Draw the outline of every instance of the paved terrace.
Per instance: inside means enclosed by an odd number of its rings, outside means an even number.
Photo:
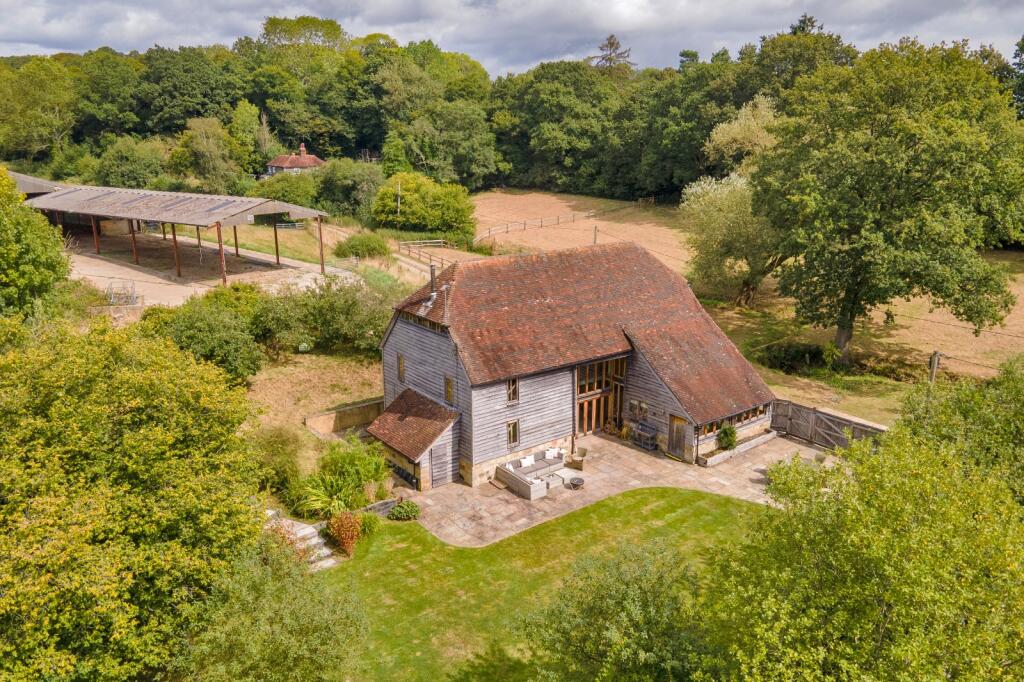
[[[589,449],[581,476],[586,480],[583,489],[576,491],[560,486],[551,488],[546,497],[530,502],[488,483],[473,489],[461,484],[450,484],[425,492],[412,492],[407,495],[421,506],[420,523],[440,539],[449,544],[462,547],[481,547],[511,536],[531,527],[628,490],[649,487],[673,487],[697,490],[734,497],[762,504],[767,502],[765,471],[773,463],[796,456],[810,462],[821,449],[806,443],[779,437],[745,452],[718,466],[706,468],[680,462],[630,446],[618,440],[603,436],[589,436],[580,440],[578,445]]]

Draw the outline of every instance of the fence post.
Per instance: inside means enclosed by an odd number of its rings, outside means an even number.
[[[809,423],[809,439],[811,443],[817,444],[817,409],[812,407]]]

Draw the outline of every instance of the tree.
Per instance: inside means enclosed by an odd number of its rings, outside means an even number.
[[[623,48],[618,38],[614,34],[610,34],[598,48],[600,53],[595,56],[588,57],[586,61],[591,64],[599,68],[610,69],[621,66],[630,67],[634,67],[636,63],[629,61],[631,50],[630,48]]]
[[[144,69],[142,62],[135,57],[120,54],[110,48],[104,47],[84,54],[76,64],[78,75],[78,118],[75,134],[77,140],[88,140],[105,133],[123,135],[135,131],[139,123],[138,111],[141,74]]]
[[[318,201],[325,210],[335,213],[353,216],[366,225],[372,220],[371,212],[373,200],[385,179],[381,164],[368,163],[347,159],[332,159],[314,171],[319,181]]]
[[[137,188],[144,188],[162,172],[164,151],[157,140],[140,141],[128,136],[119,138],[104,151],[99,160],[94,173],[94,180],[101,185],[114,187]]]
[[[921,443],[898,429],[876,442],[860,441],[842,453],[843,463],[825,468],[796,461],[774,465],[768,472],[769,492],[777,507],[762,510],[742,543],[717,549],[710,559],[694,613],[696,618],[682,627],[699,630],[703,655],[699,658],[704,679],[822,680],[835,679],[1014,679],[1024,672],[1019,646],[1024,630],[1024,583],[1018,579],[1024,555],[1024,528],[1021,511],[1000,476],[982,473],[965,463],[953,444]]]
[[[414,170],[425,174],[439,182],[457,182],[471,191],[479,189],[498,168],[498,160],[495,148],[495,137],[488,125],[483,109],[475,103],[467,101],[439,102],[409,125],[394,129],[395,136],[402,139],[402,150],[398,152],[390,132],[385,142],[387,157],[383,160],[389,168],[401,168],[403,155]]]
[[[260,532],[262,512],[254,502],[260,472],[237,433],[250,414],[243,390],[228,388],[221,370],[194,360],[165,341],[98,324],[82,334],[63,327],[43,328],[19,351],[0,356],[0,493],[0,676],[21,679],[123,680],[156,678],[178,650],[177,635],[194,623],[187,607],[205,598],[235,557],[255,544]]]
[[[22,195],[18,193],[15,183],[0,165],[0,315],[30,311],[34,301],[52,289],[56,283],[67,276],[69,267],[59,232],[40,213],[24,205]]]
[[[333,49],[340,49],[347,43],[348,37],[336,20],[305,15],[293,18],[269,17],[265,19],[260,41],[272,47],[299,45],[315,46]]]
[[[385,176],[389,177],[397,173],[406,172],[412,172],[413,168],[407,157],[405,150],[405,143],[397,130],[393,129],[388,132],[384,141],[381,154],[381,165]]]
[[[283,151],[283,147],[278,141],[270,129],[266,115],[260,112],[258,108],[245,100],[241,100],[235,106],[228,127],[228,132],[234,142],[235,160],[243,171],[249,174],[256,175],[263,172],[269,160]]]
[[[461,239],[471,239],[475,232],[475,220],[473,216],[473,205],[465,188],[450,184],[439,184],[424,176],[416,173],[397,173],[389,178],[379,190],[373,204],[373,216],[378,226],[392,229],[435,232],[446,232]]]
[[[33,159],[61,148],[68,139],[75,122],[75,85],[71,71],[54,58],[34,57],[17,69],[0,68],[0,154],[9,156]]]
[[[1024,118],[1024,36],[1016,44],[1012,64],[1015,74],[1013,85],[1013,93],[1018,112],[1018,118]]]
[[[267,198],[308,207],[314,204],[319,191],[318,182],[318,176],[311,173],[306,172],[297,174],[289,173],[279,173],[262,179],[250,188],[248,196]]]
[[[688,242],[695,252],[690,275],[698,284],[713,292],[725,290],[735,298],[736,306],[751,306],[762,281],[779,266],[783,258],[780,248],[782,235],[763,217],[752,213],[752,190],[747,180],[738,174],[719,180],[704,178],[688,186],[684,191],[681,213],[691,232]]]
[[[1013,303],[1004,270],[988,263],[977,252],[982,247],[1021,237],[1024,212],[1024,138],[1005,90],[962,46],[925,48],[913,40],[867,52],[851,68],[826,66],[799,81],[787,97],[789,116],[776,128],[780,143],[760,158],[754,178],[754,207],[785,233],[782,253],[791,258],[780,269],[781,292],[795,298],[798,317],[817,326],[836,326],[835,343],[847,359],[855,324],[874,308],[899,298],[923,295],[979,329],[1002,320]]]
[[[567,573],[558,596],[523,620],[519,629],[523,639],[532,654],[531,661],[553,675],[553,679],[625,680],[686,679],[691,644],[683,626],[693,603],[688,584],[694,577],[686,559],[680,551],[663,544],[641,547],[621,547],[610,557],[582,557]]]
[[[239,170],[234,160],[235,155],[234,142],[226,130],[217,119],[210,118],[189,119],[187,128],[179,137],[177,145],[170,153],[167,165],[170,170],[192,181],[196,190],[213,194],[227,194],[238,180]]]
[[[704,145],[703,150],[708,162],[729,172],[735,172],[748,177],[756,166],[756,157],[774,146],[778,139],[770,129],[775,125],[777,118],[774,104],[771,99],[763,95],[757,95],[749,102],[743,105],[732,120],[726,121],[715,126]]]
[[[934,385],[920,386],[904,400],[899,423],[920,438],[937,444],[954,443],[967,462],[995,472],[1007,482],[1020,502],[1024,504],[1024,359],[1019,358],[1004,365],[996,377],[981,381],[962,380],[938,382]]]
[[[177,133],[185,127],[190,118],[215,117],[226,121],[237,84],[232,82],[225,72],[203,48],[183,47],[174,50],[154,46],[143,55],[143,61],[146,67],[140,92],[142,118],[149,130],[156,133]]]
[[[298,560],[293,549],[281,541],[271,537],[264,540],[261,547],[238,560],[230,571],[214,587],[210,600],[199,608],[198,619],[202,624],[181,643],[175,669],[184,679],[208,682],[290,682],[300,680],[346,680],[350,675],[350,663],[365,632],[365,623],[358,603],[351,591],[333,588],[309,573],[308,567]]]

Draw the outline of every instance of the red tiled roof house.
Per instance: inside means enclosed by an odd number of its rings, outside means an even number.
[[[298,173],[313,169],[325,163],[326,162],[313,154],[308,154],[304,143],[300,143],[298,153],[286,154],[279,155],[267,163],[267,176],[283,172],[294,173]]]
[[[773,394],[702,307],[685,281],[636,244],[618,243],[530,255],[492,258],[454,264],[398,305],[382,346],[386,410],[368,429],[389,447],[392,459],[412,482],[424,489],[459,480],[474,486],[490,479],[498,465],[548,447],[573,446],[576,438],[609,426],[639,425],[654,433],[659,448],[688,463],[717,448],[717,431],[724,423],[734,423],[740,439],[768,430]]]

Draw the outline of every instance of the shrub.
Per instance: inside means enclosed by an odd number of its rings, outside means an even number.
[[[418,518],[420,513],[420,508],[415,502],[408,500],[397,503],[386,515],[389,520],[402,521],[414,520]]]
[[[364,513],[359,516],[361,537],[369,537],[379,532],[383,525],[383,522],[380,516],[372,512]]]
[[[475,220],[473,216],[473,207],[466,188],[450,184],[441,185],[421,174],[403,172],[391,176],[379,190],[373,204],[373,215],[378,227],[423,232],[450,232],[463,237],[471,237],[475,231]],[[399,188],[401,192],[401,211],[398,210]]]
[[[350,512],[341,512],[331,518],[328,522],[328,531],[347,556],[353,556],[356,543],[361,536],[361,518]]]
[[[299,477],[298,456],[302,446],[301,436],[293,427],[279,426],[264,426],[255,431],[252,436],[252,444],[263,467],[261,482],[262,489],[280,493],[288,491],[290,486]]]
[[[255,340],[266,348],[269,355],[276,357],[286,351],[292,351],[307,343],[311,343],[311,335],[306,326],[301,308],[290,294],[289,295],[263,296],[253,314],[249,326],[250,332]]]
[[[101,155],[93,172],[93,178],[98,184],[111,187],[144,188],[162,173],[164,152],[158,141],[148,141],[140,142],[129,136],[118,137]]]
[[[271,199],[308,207],[314,204],[318,191],[318,181],[316,175],[309,173],[278,173],[254,184],[248,191],[249,196]]]
[[[362,232],[351,236],[336,245],[334,249],[335,256],[342,258],[356,257],[365,258],[379,256],[390,256],[391,252],[388,242],[383,236],[370,232]]]
[[[209,305],[186,305],[179,309],[167,327],[168,335],[179,347],[192,353],[196,358],[208,361],[219,366],[235,381],[242,382],[259,370],[263,360],[263,353],[249,332],[248,325],[240,315],[227,309]]]
[[[360,508],[372,501],[367,492],[376,490],[390,475],[390,470],[382,453],[382,446],[378,443],[364,444],[354,435],[346,439],[332,443],[320,461],[319,471],[305,479],[294,487],[294,505],[297,512],[308,516],[327,518],[344,511]]]
[[[264,541],[261,551],[248,553],[234,565],[233,571],[218,583],[209,602],[197,608],[201,625],[182,638],[177,647],[179,654],[172,679],[230,682],[249,680],[273,682],[334,679],[335,672],[348,670],[366,628],[364,616],[352,591],[332,588],[312,574],[287,545],[268,537]]]
[[[364,224],[372,222],[371,212],[373,200],[379,188],[384,181],[384,174],[379,164],[366,163],[343,158],[330,160],[315,171],[319,181],[318,203],[325,210],[354,217]]]
[[[755,360],[764,366],[790,374],[802,372],[812,369],[827,367],[825,348],[821,345],[799,342],[784,342],[768,344],[753,353]]]
[[[729,450],[735,447],[737,442],[737,434],[735,426],[731,424],[724,424],[718,432],[717,439],[719,448],[723,450]]]
[[[302,310],[303,318],[317,348],[329,352],[347,349],[370,353],[376,352],[391,317],[393,306],[401,289],[395,288],[377,289],[357,283],[349,283],[332,276],[328,276],[318,281],[314,287],[298,295],[296,299]]]
[[[14,182],[0,165],[0,314],[16,312],[27,312],[35,299],[47,293],[60,281],[66,278],[69,268],[60,234],[41,214],[24,204],[22,195],[18,192]]]

